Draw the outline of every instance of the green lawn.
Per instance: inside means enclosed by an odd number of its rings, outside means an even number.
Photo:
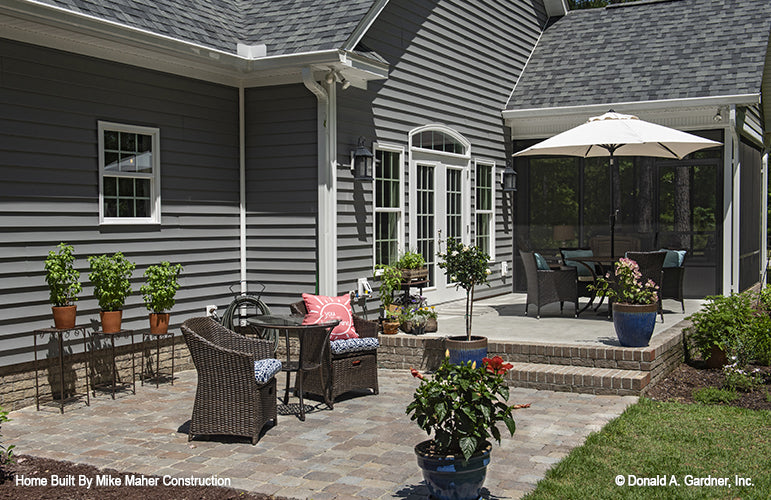
[[[643,398],[598,432],[591,435],[583,446],[575,449],[551,470],[525,499],[648,499],[653,498],[686,499],[718,498],[771,499],[771,412],[746,410],[728,406],[659,402]],[[725,477],[730,486],[696,485],[694,481],[714,481]],[[629,486],[630,481],[662,481],[667,485]],[[748,487],[737,483],[736,476],[746,479]],[[617,480],[623,479],[623,485],[617,485]]]

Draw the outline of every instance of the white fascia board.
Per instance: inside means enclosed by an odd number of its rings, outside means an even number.
[[[254,59],[121,24],[30,0],[4,0],[0,5],[0,31],[3,37],[27,43],[44,46],[93,57],[232,86],[258,86],[302,82],[302,68],[310,66],[350,71],[352,84],[365,85],[367,80],[387,78],[388,68],[384,63],[338,49],[271,56]]]
[[[387,4],[389,0],[378,0],[373,5],[356,28],[343,46],[343,49],[348,50],[354,50],[371,26],[375,21]]]

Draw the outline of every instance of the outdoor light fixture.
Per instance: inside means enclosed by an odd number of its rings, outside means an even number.
[[[343,76],[342,83],[342,87],[341,85],[342,90],[345,90],[349,88],[351,84],[351,82],[344,77]]]
[[[365,144],[366,139],[362,136],[358,140],[358,145],[355,150],[351,150],[351,166],[354,175],[354,179],[360,181],[373,180],[372,173],[372,168],[374,156],[366,147]]]
[[[722,115],[720,109],[718,108],[715,115],[713,117],[713,121],[718,122],[722,121]]]
[[[504,192],[515,192],[517,189],[516,185],[517,173],[513,168],[510,162],[508,162],[506,167],[502,174],[502,188]]]

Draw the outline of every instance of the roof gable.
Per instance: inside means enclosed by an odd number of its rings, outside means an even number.
[[[342,48],[369,11],[378,2],[374,0],[38,0],[41,2],[71,11],[230,53],[237,54],[237,43],[267,45],[267,55],[283,55]]]
[[[771,3],[766,0],[666,0],[621,4],[601,9],[572,11],[545,30],[507,105],[508,110],[591,105],[603,103],[627,102],[750,94],[760,93],[771,24]]]

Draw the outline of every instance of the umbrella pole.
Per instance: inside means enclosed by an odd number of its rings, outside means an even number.
[[[613,149],[609,149],[609,172],[610,194],[610,213],[609,217],[610,233],[610,255],[611,257],[615,256],[615,232],[616,214],[614,182],[614,154]]]

